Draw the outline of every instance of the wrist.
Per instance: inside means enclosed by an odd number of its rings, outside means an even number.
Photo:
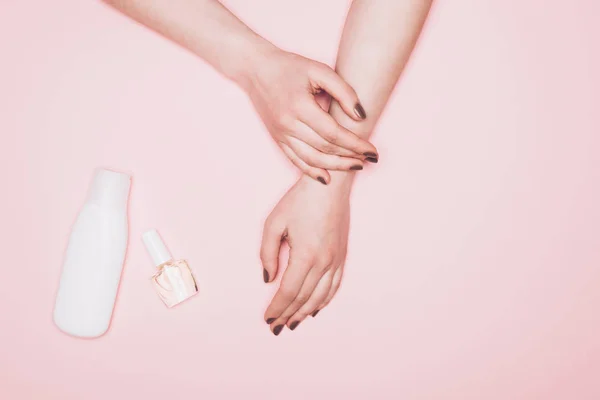
[[[244,42],[237,51],[238,55],[235,65],[227,76],[242,88],[246,93],[250,92],[254,84],[257,75],[260,70],[271,57],[281,50],[268,41],[257,35],[250,40]]]
[[[358,172],[352,171],[329,171],[331,179],[327,187],[332,191],[341,194],[349,195],[352,189],[355,177]]]
[[[331,178],[329,183],[325,185],[306,175],[302,175],[299,182],[304,185],[310,190],[326,195],[329,195],[337,197],[349,197],[353,184],[356,172],[352,171],[329,171],[329,173]]]

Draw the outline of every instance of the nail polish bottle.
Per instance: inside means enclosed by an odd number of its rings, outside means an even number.
[[[197,285],[188,263],[184,260],[174,260],[161,238],[156,230],[151,230],[143,234],[143,241],[157,269],[157,271],[152,278],[153,283],[159,296],[166,306],[170,308],[186,300],[196,294],[198,291]]]

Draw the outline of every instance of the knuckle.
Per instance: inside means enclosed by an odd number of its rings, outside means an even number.
[[[307,154],[304,158],[305,163],[310,167],[315,168],[320,168],[321,164],[322,164],[319,160],[319,156],[317,155]],[[320,177],[320,175],[317,170],[313,170],[315,171],[313,172],[316,177]]]
[[[280,288],[280,295],[282,299],[283,300],[287,302],[291,302],[296,298],[296,294],[291,290],[287,288]]]
[[[329,70],[333,70],[328,65],[318,61],[313,61],[309,67],[309,71],[316,74],[325,72],[329,72]]]
[[[324,134],[326,139],[332,144],[337,144],[339,140],[339,134],[336,128],[337,127],[329,126],[324,129]]]
[[[266,253],[261,249],[260,255],[260,259],[263,265],[267,263],[268,261],[268,259]]]
[[[305,174],[310,175],[315,173],[311,170],[311,167],[306,161],[301,158],[300,159],[305,162],[300,162],[296,163],[297,168],[302,172]]]
[[[330,73],[335,72],[333,68],[329,65],[325,63],[319,62],[318,63],[318,67],[322,73]]]
[[[280,214],[278,214],[277,209],[267,217],[265,221],[264,226],[263,228],[266,233],[273,233],[281,229],[284,223],[282,218]]]
[[[263,266],[263,267],[267,267],[273,265],[273,261],[271,257],[270,258],[266,251],[261,249],[260,255],[260,259]]]
[[[291,126],[294,120],[294,118],[292,114],[287,112],[284,112],[279,114],[276,118],[277,125],[282,128],[287,128]]]
[[[294,259],[300,264],[304,266],[308,266],[312,264],[315,260],[317,252],[316,248],[313,247],[313,245],[305,245],[302,249],[298,249],[294,254]]]
[[[335,253],[332,251],[325,251],[319,259],[319,265],[321,265],[327,268],[331,265],[332,265],[335,259]]]
[[[265,220],[263,225],[263,229],[265,230],[270,229],[268,228],[272,225],[273,219],[274,219],[273,214],[269,214]]]
[[[265,220],[263,229],[266,231],[270,230],[271,228],[274,224],[275,218],[274,214],[270,214]]]
[[[328,262],[322,262],[320,263],[314,267],[318,272],[322,274],[326,272],[331,268],[330,265],[332,263]]]
[[[327,143],[322,144],[321,149],[323,152],[330,154],[337,154],[338,152],[338,147],[335,145],[329,142],[325,142]]]
[[[317,179],[320,177],[320,173],[311,166],[310,163],[306,162],[304,164],[299,167],[299,168],[303,173],[312,178]]]
[[[269,236],[270,234],[274,229],[275,222],[270,216],[265,222],[263,228],[263,232],[264,236]]]
[[[355,103],[358,102],[358,96],[356,92],[353,87],[347,84],[345,84],[346,91],[347,96]]]
[[[291,156],[291,155],[287,157],[292,163],[293,165],[302,171],[302,172],[307,173],[306,167],[305,163],[302,163],[299,158],[295,158],[298,156]]]
[[[305,294],[300,294],[293,300],[294,305],[299,306],[300,306],[308,301],[309,296]]]

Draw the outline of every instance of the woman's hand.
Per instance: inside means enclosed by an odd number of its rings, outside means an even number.
[[[340,286],[346,254],[349,225],[349,194],[351,183],[346,180],[335,180],[336,186],[324,187],[303,176],[284,196],[267,219],[264,227],[261,251],[264,282],[271,282],[276,276],[279,270],[278,262],[281,245],[284,239],[290,246],[288,265],[281,279],[280,286],[265,313],[265,319],[274,334],[278,335],[286,324],[293,330],[309,315],[313,315],[328,304]]]
[[[259,57],[240,82],[249,95],[251,100],[273,138],[287,156],[301,171],[324,184],[330,183],[330,174],[325,170],[362,170],[364,160],[376,162],[378,157],[376,148],[366,140],[361,138],[338,124],[318,103],[315,96],[323,91],[338,101],[345,113],[358,122],[366,118],[365,112],[354,90],[329,66],[270,46]]]
[[[327,170],[362,170],[363,160],[376,162],[378,156],[375,147],[341,126],[317,104],[315,97],[319,92],[325,92],[337,100],[348,115],[355,120],[364,120],[367,116],[354,90],[328,66],[279,49],[254,32],[224,7],[218,0],[103,0],[107,3],[143,24],[185,47],[202,58],[225,76],[239,83],[248,93],[254,105],[274,139],[284,152],[303,172],[325,184],[331,180]]]

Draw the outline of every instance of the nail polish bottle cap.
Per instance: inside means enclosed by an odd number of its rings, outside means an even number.
[[[172,257],[169,251],[160,236],[156,230],[151,230],[143,233],[143,241],[149,254],[154,262],[155,266],[159,266],[163,264],[168,261],[172,260]]]

